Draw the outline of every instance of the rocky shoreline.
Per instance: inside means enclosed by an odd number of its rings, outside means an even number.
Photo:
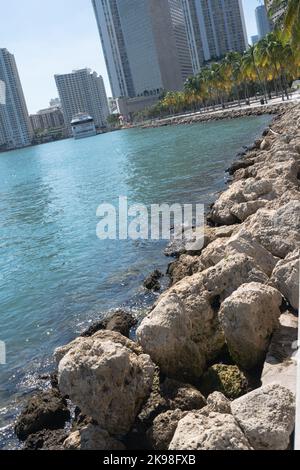
[[[163,127],[173,125],[186,125],[198,123],[219,121],[220,120],[233,119],[252,116],[272,115],[279,115],[282,111],[295,106],[292,102],[279,103],[260,106],[250,106],[246,108],[235,108],[225,109],[221,111],[213,111],[184,116],[174,116],[172,117],[154,120],[150,122],[138,124],[132,127],[136,127],[144,129],[149,128]]]
[[[16,433],[26,449],[130,450],[134,449],[177,450],[282,450],[292,449],[292,436],[295,425],[296,363],[293,357],[293,342],[297,341],[300,233],[300,106],[296,104],[272,109],[277,114],[271,126],[246,154],[239,157],[228,171],[233,176],[229,188],[220,195],[208,215],[204,233],[204,247],[199,253],[189,252],[182,246],[169,247],[168,253],[176,257],[167,270],[172,284],[158,299],[148,315],[135,330],[135,320],[130,314],[119,311],[93,327],[69,344],[56,350],[57,373],[52,377],[52,388],[31,398],[16,422]],[[145,281],[145,287],[158,290],[160,273],[156,273]],[[132,327],[136,333],[136,342],[131,339]]]

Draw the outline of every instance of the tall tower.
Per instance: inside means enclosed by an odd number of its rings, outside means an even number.
[[[272,28],[270,19],[269,19],[265,5],[259,5],[256,9],[255,11],[256,21],[258,32],[259,39],[260,39],[264,38],[267,34],[271,32]]]
[[[22,148],[31,144],[32,138],[32,131],[27,108],[20,80],[14,56],[6,49],[2,48],[0,51],[0,91],[1,95],[0,104],[0,144],[1,148],[6,149]]]
[[[194,72],[197,73],[206,61],[220,58],[230,51],[245,52],[248,43],[243,8],[241,0],[182,0],[186,22]]]
[[[184,15],[181,0],[92,0],[112,90],[114,98],[155,95],[159,95],[163,90],[181,90],[185,81],[193,72]]]
[[[97,73],[85,68],[85,69],[74,71],[68,74],[55,75],[55,79],[64,116],[66,127],[71,135],[71,122],[74,116],[79,113],[86,113],[90,114],[94,121],[97,128],[105,127],[109,113],[107,97],[102,77],[97,75]]]

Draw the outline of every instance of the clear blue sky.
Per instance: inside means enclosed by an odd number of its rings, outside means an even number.
[[[48,106],[49,100],[58,95],[53,77],[55,73],[65,73],[77,68],[89,67],[103,75],[108,94],[111,94],[93,10],[91,0],[0,0],[0,47],[5,47],[15,55],[29,111],[31,113]],[[247,27],[249,37],[256,34],[256,27],[254,11],[259,2],[255,0],[243,0]]]

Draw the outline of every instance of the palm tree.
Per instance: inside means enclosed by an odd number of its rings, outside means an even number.
[[[284,23],[287,34],[291,41],[292,46],[299,50],[300,48],[300,4],[299,0],[289,0],[288,7],[287,5],[287,10]]]

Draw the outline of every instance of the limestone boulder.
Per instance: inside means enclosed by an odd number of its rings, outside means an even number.
[[[217,357],[225,344],[223,331],[220,327],[217,313],[220,303],[241,285],[245,282],[252,281],[267,283],[269,278],[258,268],[253,259],[244,255],[236,255],[223,260],[215,266],[199,274],[183,279],[162,295],[156,306],[152,311],[142,322],[137,331],[137,338],[143,349],[161,369],[163,373],[170,377],[193,381],[202,375],[208,363]]]
[[[271,287],[258,283],[249,283],[241,286],[229,297],[223,303],[219,315],[220,320],[226,339],[230,353],[236,364],[245,369],[251,369],[264,361],[269,345],[272,333],[279,327],[280,308],[282,301],[282,297],[279,291]]]
[[[87,450],[91,451],[108,450],[110,451],[125,450],[125,446],[119,441],[109,435],[107,431],[103,430],[99,425],[90,424],[70,434],[63,444],[64,450]]]
[[[216,391],[210,394],[207,399],[207,405],[210,410],[211,411],[223,414],[231,414],[231,403],[229,399],[224,396],[221,392]]]
[[[299,276],[300,254],[300,250],[298,249],[291,253],[283,260],[279,261],[274,270],[272,276],[271,281],[283,295],[289,303],[295,310],[299,310]]]
[[[149,430],[147,434],[151,446],[155,450],[168,450],[170,444],[172,440],[179,422],[188,412],[187,412],[178,409],[174,410],[170,410],[157,416],[154,421],[152,426]]]
[[[144,401],[149,395],[153,380],[155,367],[148,355],[142,353],[141,349],[134,343],[118,333],[109,331],[100,331],[91,337],[83,338],[73,343],[59,363],[58,370],[59,388],[64,396],[68,396],[75,405],[79,407],[82,413],[93,418],[101,428],[106,430],[112,435],[123,435],[129,431]]]
[[[295,421],[295,398],[292,392],[284,387],[276,384],[272,384],[260,388],[232,402],[231,407],[232,413],[251,445],[256,450],[287,450],[291,435],[294,429]]]
[[[189,412],[184,418],[180,420],[168,450],[190,450],[194,451],[199,450],[251,450],[251,446],[233,416],[229,414],[224,414],[212,412],[200,412]]]

